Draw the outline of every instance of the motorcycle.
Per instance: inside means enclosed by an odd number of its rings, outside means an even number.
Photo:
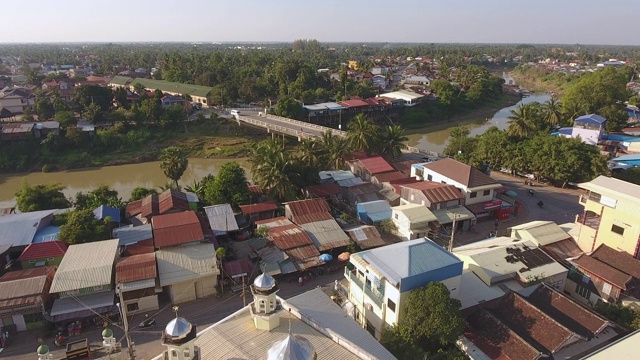
[[[155,325],[156,321],[155,318],[149,318],[147,313],[147,315],[145,315],[145,320],[138,325],[138,327],[143,328],[151,327],[151,326]]]
[[[530,189],[529,191],[528,189],[528,195],[532,197],[536,196],[535,195],[535,192],[534,191]]]
[[[67,342],[67,339],[63,336],[61,332],[59,332],[56,336],[54,342],[55,346],[60,347],[65,346]]]
[[[541,208],[543,208],[544,207],[544,203],[541,201],[540,201],[536,204]]]

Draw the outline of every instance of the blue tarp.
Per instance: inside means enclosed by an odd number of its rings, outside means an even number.
[[[96,208],[93,212],[95,218],[99,220],[103,220],[107,217],[111,217],[115,222],[119,223],[121,222],[120,211],[119,209],[106,205],[101,205],[100,207]]]
[[[634,142],[638,142],[640,141],[640,137],[630,135],[622,134],[605,134],[602,139],[605,140],[615,141],[622,142],[630,142],[628,143]]]
[[[560,128],[558,131],[559,134],[568,135],[572,135],[573,129],[574,128],[568,127],[564,128]]]
[[[54,226],[47,226],[40,229],[35,233],[32,243],[39,243],[57,240],[58,235],[60,232],[60,227]]]

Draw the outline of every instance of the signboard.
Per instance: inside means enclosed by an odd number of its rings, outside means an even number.
[[[502,205],[502,201],[500,200],[496,200],[484,204],[484,207],[483,207],[485,210],[497,207],[499,207]]]

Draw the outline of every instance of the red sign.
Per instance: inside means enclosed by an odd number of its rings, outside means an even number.
[[[488,202],[484,204],[484,208],[485,210],[488,209],[501,206],[502,205],[502,201],[500,200],[495,200],[497,201]]]

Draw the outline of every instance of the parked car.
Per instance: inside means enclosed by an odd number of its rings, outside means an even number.
[[[230,114],[233,116],[238,116],[240,115],[240,111],[235,109],[234,109],[230,111]]]
[[[422,157],[421,160],[421,162],[427,163],[431,163],[440,160],[440,158],[438,157]]]

